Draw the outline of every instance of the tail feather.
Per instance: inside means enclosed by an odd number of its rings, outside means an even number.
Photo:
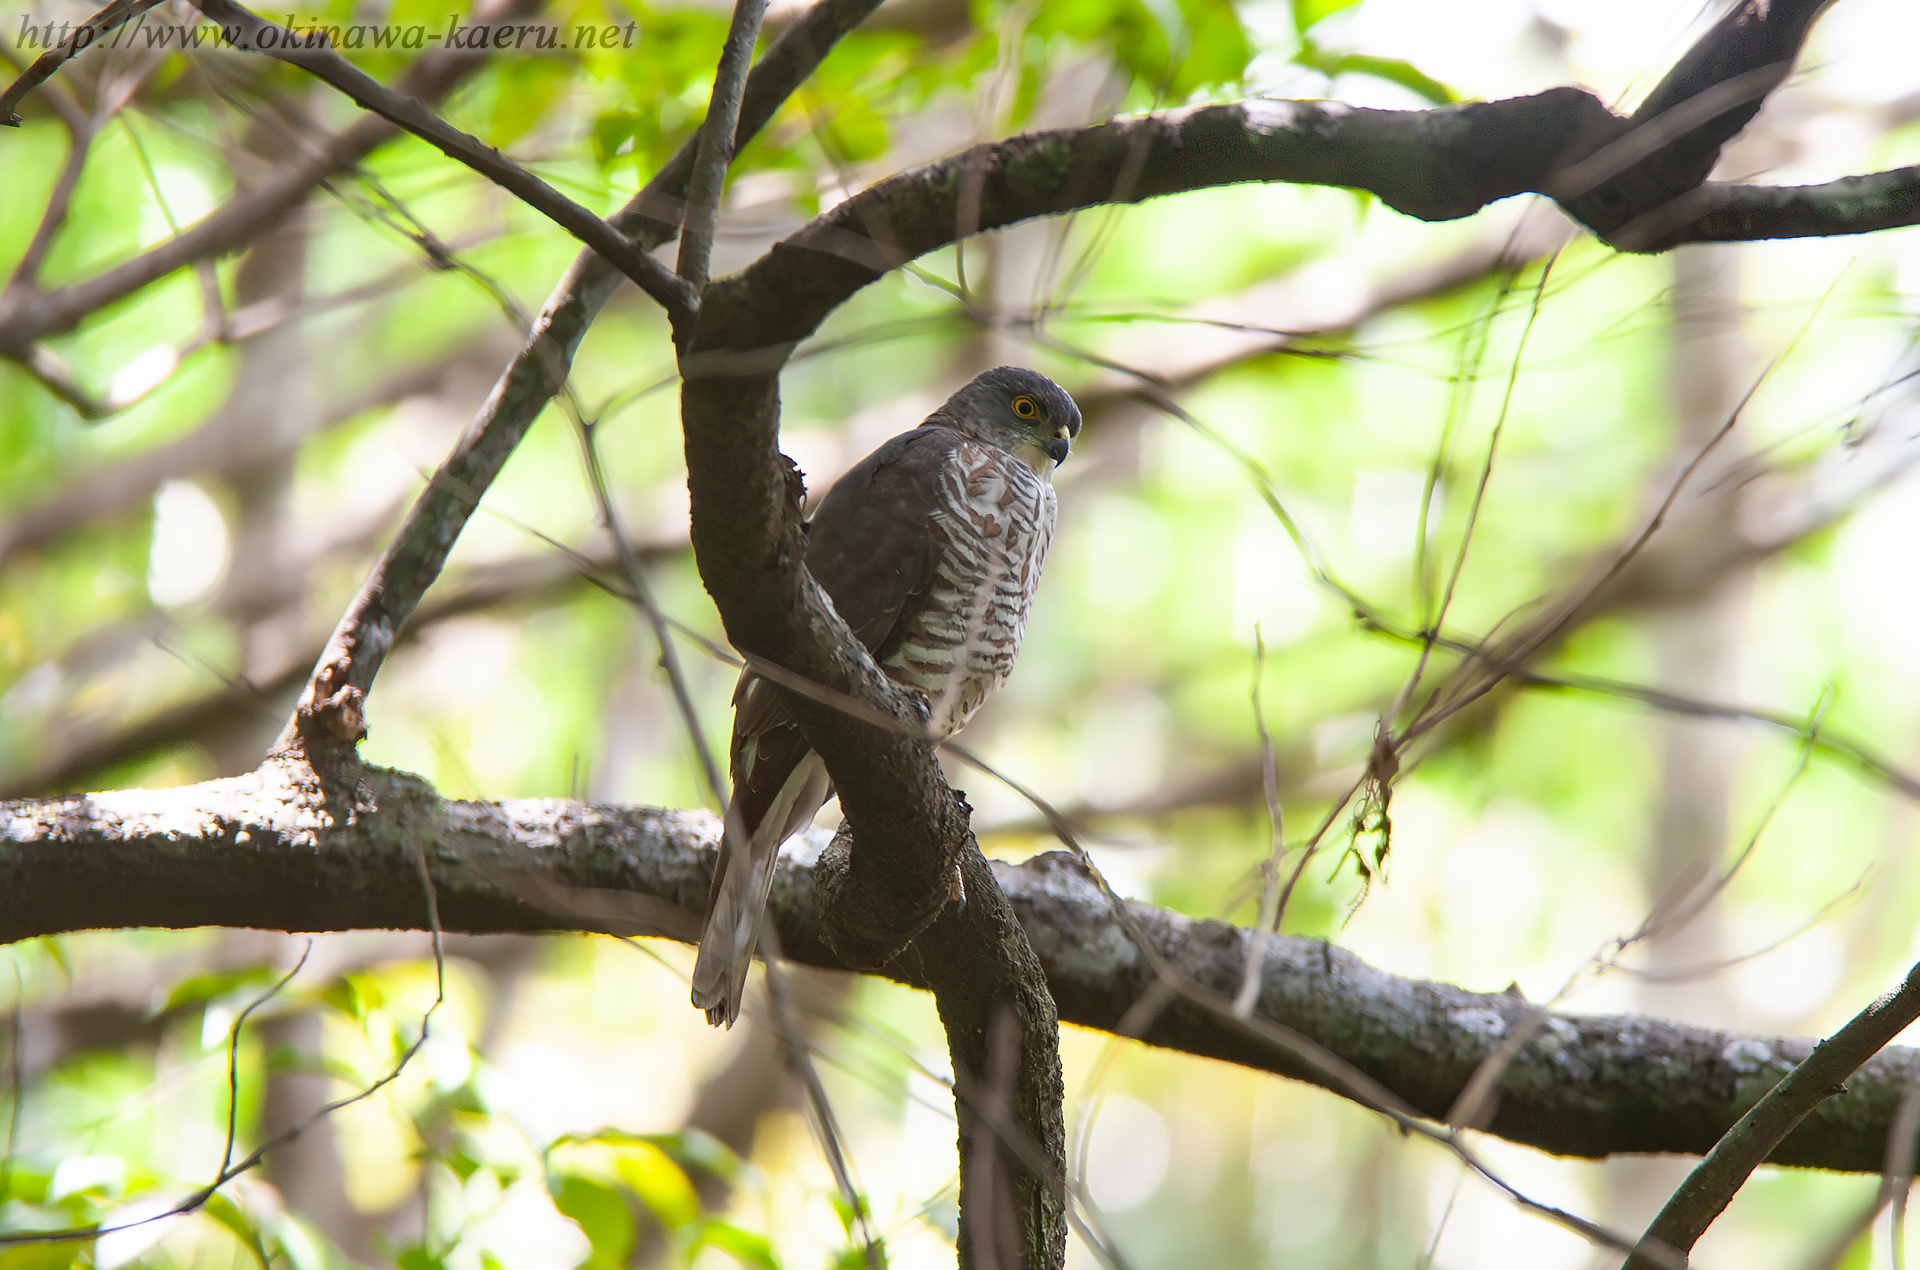
[[[741,822],[738,793],[729,808],[709,901],[709,909],[692,978],[692,1003],[706,1012],[709,1024],[730,1028],[737,1018],[761,920],[771,889],[779,848],[786,839],[809,823],[826,800],[829,784],[823,761],[809,750],[787,778],[759,824],[750,827]]]

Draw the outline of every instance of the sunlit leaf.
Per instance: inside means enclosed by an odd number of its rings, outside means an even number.
[[[549,1191],[558,1210],[576,1222],[589,1241],[592,1251],[591,1261],[594,1266],[615,1270],[623,1266],[634,1242],[636,1230],[632,1212],[617,1192],[607,1184],[576,1174],[549,1178]]]
[[[217,1192],[209,1198],[202,1211],[211,1219],[231,1232],[254,1254],[261,1270],[272,1270],[272,1262],[258,1225],[226,1194]]]
[[[258,985],[263,987],[272,983],[278,977],[266,966],[256,966],[239,970],[203,973],[190,976],[176,984],[155,1013],[169,1011],[190,1003],[206,1001],[225,996],[243,987]]]
[[[1296,32],[1304,33],[1312,26],[1324,18],[1353,6],[1359,0],[1293,0],[1292,8]]]
[[[872,1267],[887,1267],[889,1263],[883,1239],[876,1238],[872,1245],[873,1256],[870,1260],[864,1247],[854,1246],[843,1249],[829,1264],[832,1270],[868,1270]]]
[[[445,1270],[445,1263],[442,1258],[432,1253],[423,1245],[416,1244],[402,1250],[395,1259],[401,1270]]]
[[[825,129],[828,142],[837,154],[848,162],[862,162],[876,158],[886,151],[889,133],[886,122],[879,114],[862,103],[852,101],[834,114]]]
[[[695,1128],[688,1128],[674,1134],[653,1136],[647,1139],[684,1164],[700,1168],[729,1183],[736,1182],[744,1163],[734,1150],[710,1134]]]
[[[490,122],[490,139],[495,146],[505,147],[532,129],[565,94],[572,82],[571,69],[558,60],[540,57],[519,57],[504,61],[497,80],[497,95]]]
[[[96,1155],[71,1156],[61,1162],[54,1171],[46,1192],[48,1202],[59,1202],[76,1195],[89,1194],[116,1196],[124,1192],[128,1174],[127,1161],[116,1156]]]
[[[698,1195],[684,1170],[658,1147],[646,1142],[637,1142],[620,1148],[615,1165],[619,1176],[663,1223],[671,1229],[677,1229],[697,1219],[699,1215]]]
[[[781,1265],[770,1244],[765,1238],[722,1221],[711,1221],[704,1225],[694,1246],[712,1246],[728,1253],[741,1263],[762,1270],[781,1270]]]
[[[1344,74],[1362,74],[1389,81],[1404,87],[1436,105],[1451,104],[1461,99],[1451,88],[1427,75],[1405,60],[1350,53],[1332,53],[1305,42],[1295,58],[1298,63],[1332,78]]]

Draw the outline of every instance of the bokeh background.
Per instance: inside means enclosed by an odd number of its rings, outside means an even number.
[[[1283,840],[1304,842],[1361,775],[1379,718],[1402,700],[1442,592],[1447,634],[1473,641],[1593,593],[1528,669],[1581,687],[1500,688],[1421,739],[1393,795],[1390,836],[1334,824],[1284,918],[1287,932],[1337,941],[1384,969],[1596,1012],[1638,1012],[1764,1034],[1822,1035],[1920,959],[1914,804],[1828,740],[1920,770],[1920,494],[1915,232],[1616,256],[1531,199],[1426,226],[1345,190],[1245,186],[1012,228],[892,274],[839,311],[784,375],[783,445],[816,491],[981,368],[1006,361],[1041,367],[1078,395],[1088,426],[1058,481],[1062,519],[1017,674],[963,740],[1061,808],[1119,891],[1192,914],[1252,922],[1275,830],[1262,786],[1261,722],[1273,742]],[[240,1151],[383,1077],[414,1042],[443,977],[429,1037],[394,1081],[315,1124],[205,1211],[94,1241],[0,1249],[0,1268],[396,1264],[412,1270],[861,1265],[808,1108],[759,1011],[723,1035],[685,1004],[690,948],[591,936],[446,939],[440,975],[424,934],[81,933],[9,947],[0,1228],[19,1231],[163,1212],[219,1169],[232,1101]],[[158,281],[0,371],[0,797],[190,782],[249,769],[271,740],[341,608],[575,251],[570,239],[419,142],[398,140],[244,251]],[[838,50],[735,170],[715,272],[738,265],[875,177],[1011,132],[1256,93],[1406,109],[1578,83],[1629,109],[1716,12],[1688,2],[894,1]],[[582,574],[613,555],[583,475],[583,419],[665,610],[722,640],[688,551],[672,350],[658,311],[628,289],[586,337],[569,389],[510,461],[370,698],[368,760],[424,774],[447,796],[703,805],[703,784],[644,622]],[[1070,1133],[1094,1222],[1131,1265],[1581,1267],[1608,1263],[1575,1235],[1521,1212],[1443,1153],[1328,1092],[1067,1028]],[[287,68],[231,53],[114,50],[76,61],[51,88],[100,120],[42,276],[78,282],[167,240],[354,111]],[[498,58],[462,84],[444,110],[593,208],[618,207],[701,118],[724,10],[567,0],[545,18],[639,24],[634,50]],[[878,981],[788,972],[840,1138],[893,1266],[951,1265],[957,1180],[944,1044],[928,997]],[[1920,161],[1920,12],[1895,0],[1842,0],[1822,21],[1799,69],[1722,161],[1723,178],[1795,184]],[[1763,1169],[1699,1248],[1699,1266],[1811,1265],[1879,1180]],[[1486,1140],[1485,1158],[1526,1194],[1632,1233],[1684,1175],[1688,1160],[1568,1161]],[[0,263],[28,254],[70,141],[44,106],[0,140]],[[1033,805],[957,766],[985,850],[1015,860],[1055,845]],[[733,670],[683,646],[706,733],[725,737]],[[427,0],[332,1],[309,19],[445,23]],[[17,49],[24,22],[86,16],[60,5],[0,14],[0,42]],[[1670,500],[1661,529],[1607,588],[1600,573]],[[1843,1264],[1888,1264],[1885,1217]],[[1459,665],[1443,653],[1425,668],[1415,703]],[[404,58],[366,54],[361,64],[390,80]]]

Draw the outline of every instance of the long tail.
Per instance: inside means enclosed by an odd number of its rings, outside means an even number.
[[[730,1028],[737,1018],[763,912],[770,892],[779,848],[787,838],[809,823],[825,801],[830,786],[823,761],[809,750],[793,769],[762,818],[750,829],[743,821],[738,790],[729,808],[709,900],[708,913],[692,977],[691,1003],[705,1011],[710,1025]],[[745,833],[746,843],[739,842],[738,833]]]

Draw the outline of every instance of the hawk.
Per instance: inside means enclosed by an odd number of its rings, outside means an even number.
[[[979,374],[912,430],[883,444],[834,484],[807,525],[806,566],[848,626],[892,681],[926,696],[931,732],[944,737],[959,729],[1011,672],[1053,532],[1057,507],[1051,471],[1065,459],[1082,422],[1072,397],[1046,376],[1024,368],[998,367]],[[746,671],[735,689],[730,761],[733,786],[692,981],[692,1000],[714,1026],[730,1027],[736,1019],[780,845],[809,823],[833,790],[822,759],[809,747],[773,683]]]

